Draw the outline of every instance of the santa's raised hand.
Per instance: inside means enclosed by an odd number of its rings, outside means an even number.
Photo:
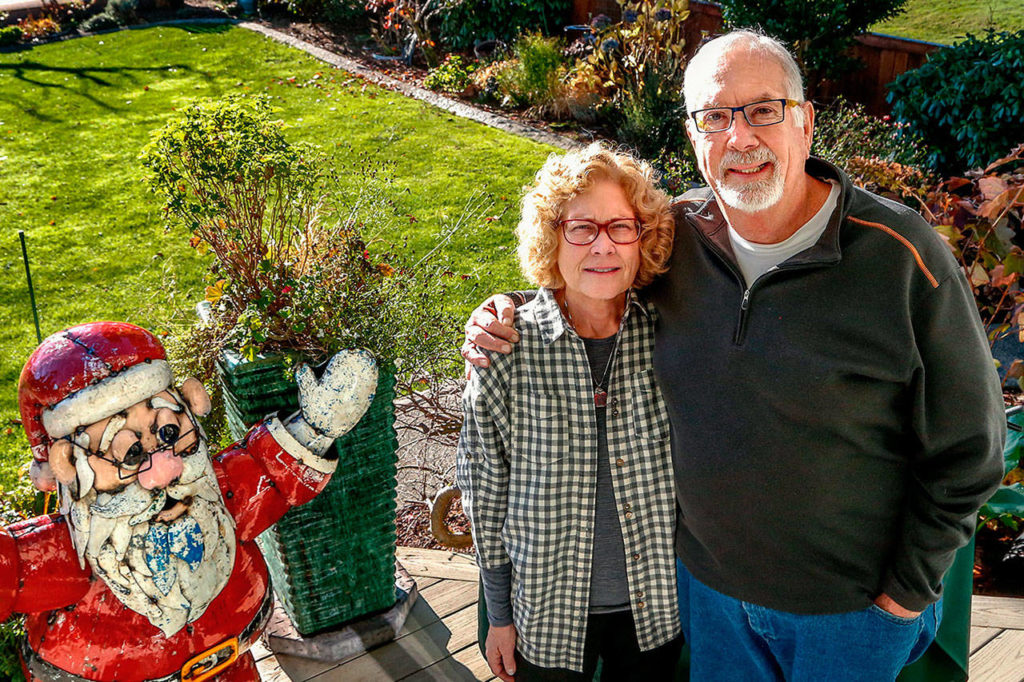
[[[305,364],[299,366],[295,374],[299,395],[300,411],[288,420],[288,430],[309,448],[323,452],[329,447],[332,440],[345,434],[355,426],[372,403],[376,389],[378,376],[376,362],[369,352],[361,350],[346,350],[338,353],[331,358],[319,379],[313,369]]]

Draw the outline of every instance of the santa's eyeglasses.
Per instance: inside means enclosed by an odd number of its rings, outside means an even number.
[[[200,432],[193,415],[187,409],[185,413],[191,425],[189,430],[182,432],[177,424],[165,424],[155,431],[162,444],[152,450],[144,450],[140,441],[136,441],[129,446],[120,460],[107,456],[100,452],[93,452],[75,441],[70,435],[62,438],[84,452],[86,456],[97,458],[110,464],[118,470],[119,480],[129,479],[152,468],[153,464],[152,456],[171,447],[174,455],[181,457],[186,457],[196,453],[200,446]],[[174,444],[194,433],[193,442],[182,451],[173,451]]]

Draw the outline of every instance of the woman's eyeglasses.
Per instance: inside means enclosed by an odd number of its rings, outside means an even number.
[[[602,230],[606,232],[610,240],[615,244],[624,245],[636,242],[640,236],[642,225],[638,219],[628,218],[619,218],[602,222],[590,220],[572,219],[559,221],[564,237],[572,245],[587,245],[594,242]]]

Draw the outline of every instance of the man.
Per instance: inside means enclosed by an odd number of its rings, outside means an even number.
[[[0,530],[0,620],[15,612],[27,613],[22,656],[27,680],[75,681],[202,680],[216,674],[224,682],[260,679],[249,649],[268,620],[272,603],[268,572],[254,539],[291,507],[309,501],[325,487],[338,463],[330,445],[356,423],[372,401],[377,375],[374,360],[365,351],[336,354],[319,381],[305,365],[296,372],[301,410],[289,417],[270,416],[252,428],[244,439],[211,458],[197,417],[210,412],[210,399],[199,380],[189,378],[176,387],[163,347],[151,332],[126,323],[98,322],[74,327],[47,337],[27,361],[19,382],[20,413],[34,454],[33,479],[41,489],[59,488],[62,513],[23,521]]]
[[[946,246],[915,212],[854,187],[842,170],[809,155],[815,111],[803,98],[799,68],[780,42],[749,31],[735,31],[703,45],[687,67],[684,88],[687,132],[709,187],[689,192],[674,203],[678,231],[669,273],[646,292],[661,313],[655,352],[655,373],[670,408],[678,510],[676,541],[684,633],[692,651],[691,674],[695,680],[890,680],[930,644],[941,616],[941,578],[972,531],[976,511],[1000,483],[1004,429],[1000,388],[968,284]],[[516,337],[479,308],[471,320],[464,355],[480,367],[487,363],[473,345],[498,350]],[[490,303],[497,319],[512,320],[509,298]]]

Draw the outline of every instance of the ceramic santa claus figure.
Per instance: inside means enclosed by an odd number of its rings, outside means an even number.
[[[333,357],[320,379],[305,365],[296,372],[301,409],[289,417],[270,416],[252,428],[245,438],[211,458],[197,417],[208,414],[211,399],[195,378],[176,385],[162,345],[150,332],[127,323],[99,322],[74,327],[48,337],[26,362],[19,383],[20,410],[34,456],[33,479],[39,489],[60,489],[61,512],[0,528],[0,621],[13,611],[27,614],[22,660],[29,680],[183,681],[259,679],[249,648],[257,638],[270,612],[272,599],[267,569],[254,540],[290,508],[313,499],[323,488],[336,467],[332,441],[355,425],[372,401],[378,378],[374,361],[366,352],[343,352]]]

